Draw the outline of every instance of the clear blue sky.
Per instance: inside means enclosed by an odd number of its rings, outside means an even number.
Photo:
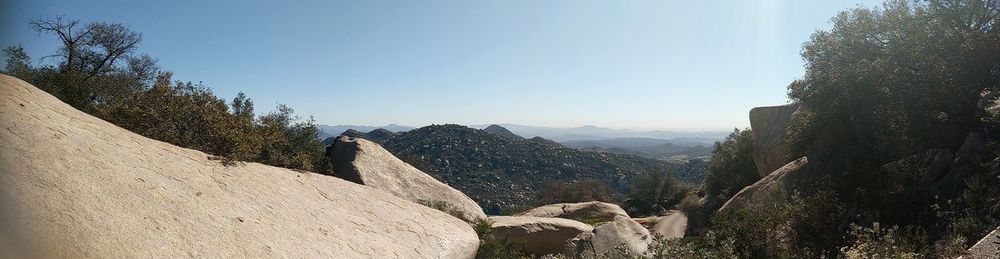
[[[26,27],[28,18],[64,16],[89,21],[120,22],[145,36],[140,50],[159,59],[159,64],[183,81],[201,81],[228,100],[242,90],[255,100],[258,111],[271,111],[276,103],[285,103],[302,115],[312,115],[318,123],[377,125],[392,123],[417,126],[435,123],[508,123],[564,127],[592,125],[616,128],[696,129],[746,127],[750,107],[786,103],[786,85],[803,74],[800,48],[814,30],[830,28],[829,19],[841,10],[861,6],[879,6],[881,1],[797,0],[727,1],[588,1],[584,0],[466,1],[282,1],[98,1],[0,0],[0,46],[22,44],[35,59],[53,53],[58,44],[52,35],[39,35]]]

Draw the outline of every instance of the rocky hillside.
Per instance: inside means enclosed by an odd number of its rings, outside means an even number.
[[[0,258],[148,258],[155,257],[260,258],[283,257],[299,258],[318,257],[358,258],[474,258],[479,243],[476,233],[468,224],[447,214],[369,187],[328,176],[251,163],[228,164],[212,159],[204,153],[143,137],[77,110],[23,81],[0,74],[0,158]]]
[[[401,134],[384,129],[379,128],[369,131],[368,133],[364,133],[353,129],[348,129],[339,135],[346,136],[356,138],[361,138],[365,139],[381,144]],[[334,136],[323,140],[323,143],[327,145],[333,144],[335,142],[336,136]]]
[[[524,138],[512,132],[501,126],[497,125],[494,124],[487,127],[482,130],[490,133],[497,134],[502,136],[517,139],[519,139]]]
[[[590,178],[604,181],[614,190],[624,193],[635,176],[649,172],[664,172],[669,168],[684,168],[677,165],[658,160],[629,155],[582,151],[540,141],[516,139],[458,125],[432,125],[404,133],[384,143],[384,147],[400,158],[467,194],[476,201],[489,213],[497,213],[503,208],[530,203],[530,199],[547,181],[561,181],[566,182]]]

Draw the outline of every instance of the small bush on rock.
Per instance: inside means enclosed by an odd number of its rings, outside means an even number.
[[[505,237],[496,235],[491,228],[492,222],[487,219],[485,220],[478,220],[473,223],[473,226],[479,237],[480,241],[480,245],[477,252],[476,258],[489,259],[513,259],[525,257],[520,250],[521,245]]]

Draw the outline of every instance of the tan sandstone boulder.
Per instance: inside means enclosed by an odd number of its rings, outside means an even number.
[[[492,231],[498,236],[504,237],[508,238],[521,246],[521,250],[527,254],[541,255],[562,253],[566,242],[583,233],[589,233],[595,229],[587,224],[572,220],[560,218],[552,218],[521,216],[494,216],[490,217]]]
[[[74,109],[46,93],[16,78],[0,74],[0,248],[5,249],[0,254],[14,258],[166,258],[193,257],[216,258],[253,258],[274,257],[297,258],[474,258],[478,245],[477,235],[468,224],[446,214],[394,196],[385,192],[332,177],[251,163],[228,166],[209,159],[207,154],[143,137]]]
[[[517,214],[519,216],[548,217],[566,218],[584,222],[602,222],[610,220],[617,216],[623,216],[628,217],[628,214],[616,204],[596,201],[591,202],[569,203],[562,203],[545,205]]]
[[[410,165],[400,160],[376,143],[364,139],[342,136],[337,138],[332,145],[327,148],[327,154],[332,160],[335,176],[353,182],[378,189],[408,200],[437,208],[453,214],[461,214],[462,218],[470,221],[487,218],[479,205],[463,193],[439,181]]]
[[[788,126],[792,119],[794,114],[800,109],[801,105],[796,103],[784,105],[765,107],[757,107],[750,110],[749,115],[753,141],[753,158],[759,174],[762,178],[787,163],[787,144],[785,140],[785,134]]]
[[[573,258],[619,258],[628,255],[636,256],[645,254],[652,242],[653,237],[647,229],[640,224],[630,218],[623,216],[615,216],[612,220],[599,225],[591,232],[581,234],[566,243],[565,250],[565,254]]]

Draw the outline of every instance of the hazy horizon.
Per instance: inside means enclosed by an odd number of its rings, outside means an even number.
[[[389,123],[373,125],[356,123],[316,123],[329,126],[362,126],[371,127],[398,126],[419,128],[425,126],[447,124],[455,124],[475,128],[493,125],[506,126],[511,125],[546,128],[561,129],[569,129],[589,127],[593,127],[616,130],[633,131],[667,131],[690,132],[726,132],[731,131],[735,128],[626,128],[610,127],[599,125],[588,124],[584,125],[568,126],[547,126],[531,125],[507,122],[493,123],[473,123],[469,124],[461,123],[436,123],[416,125],[411,125],[396,123]]]
[[[195,1],[159,2],[107,2],[75,1],[56,4],[49,1],[16,2],[1,0],[2,19],[0,46],[23,45],[37,65],[43,57],[54,53],[59,43],[52,35],[40,35],[27,27],[27,19],[62,16],[89,21],[119,22],[144,35],[139,51],[157,58],[161,67],[174,73],[177,80],[202,82],[227,100],[243,91],[255,101],[258,112],[271,111],[276,103],[286,104],[303,116],[313,115],[317,123],[332,125],[346,124],[379,126],[391,123],[414,126],[451,123],[466,125],[509,123],[534,126],[567,128],[588,125],[617,129],[725,130],[748,127],[747,113],[751,107],[787,104],[785,86],[804,72],[798,50],[815,30],[829,28],[829,18],[850,7],[879,5],[878,1],[835,1],[807,2],[774,0],[746,3],[667,1],[607,2],[548,1],[486,2],[445,1],[392,3],[383,1],[290,3],[272,4],[260,0],[236,5]]]

